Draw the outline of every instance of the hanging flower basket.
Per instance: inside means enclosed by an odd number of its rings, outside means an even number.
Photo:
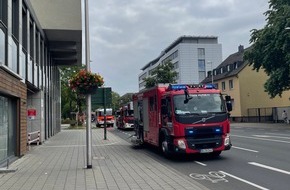
[[[87,71],[84,69],[82,70],[81,70],[72,77],[70,81],[69,79],[69,85],[71,89],[77,93],[82,94],[91,94],[96,93],[97,88],[102,86],[104,83],[103,77],[98,74],[94,73],[89,72],[91,71]]]

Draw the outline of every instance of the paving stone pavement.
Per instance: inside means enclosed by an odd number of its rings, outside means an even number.
[[[41,145],[33,147],[28,153],[11,164],[9,169],[16,169],[16,172],[0,173],[0,189],[3,190],[101,190],[174,190],[195,190],[208,189],[189,177],[175,170],[165,166],[141,152],[133,149],[130,143],[113,134],[108,129],[107,136],[107,140],[104,140],[104,134],[102,129],[92,129],[92,169],[86,169],[86,130],[62,130],[62,131],[46,141]]]

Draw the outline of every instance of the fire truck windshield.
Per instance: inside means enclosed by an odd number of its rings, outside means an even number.
[[[190,114],[198,114],[219,113],[225,113],[226,111],[225,105],[222,96],[219,94],[189,94],[190,98],[188,102],[185,102],[184,99],[185,99],[184,95],[178,95],[174,96],[173,100],[174,104],[174,108],[175,114],[181,115]]]

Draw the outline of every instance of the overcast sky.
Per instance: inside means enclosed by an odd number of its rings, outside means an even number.
[[[264,12],[269,8],[268,0],[89,0],[90,44],[91,70],[102,75],[105,81],[105,85],[122,96],[128,92],[138,92],[138,76],[141,72],[141,68],[149,62],[158,57],[163,50],[179,37],[184,35],[197,36],[218,36],[218,43],[222,44],[223,60],[233,53],[237,52],[239,45],[244,45],[245,48],[249,46],[250,30],[263,28],[266,24]]]

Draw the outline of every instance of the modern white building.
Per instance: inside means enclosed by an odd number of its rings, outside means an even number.
[[[165,62],[169,60],[174,64],[174,70],[178,73],[176,81],[177,83],[192,84],[196,84],[200,83],[204,79],[205,79],[208,72],[212,71],[212,69],[217,67],[222,61],[222,45],[218,43],[218,37],[214,36],[181,36],[171,44],[167,48],[161,52],[160,56],[148,63],[141,69],[142,71],[139,75],[139,90],[145,89],[145,83],[144,78],[151,76],[152,72],[158,65]]]

